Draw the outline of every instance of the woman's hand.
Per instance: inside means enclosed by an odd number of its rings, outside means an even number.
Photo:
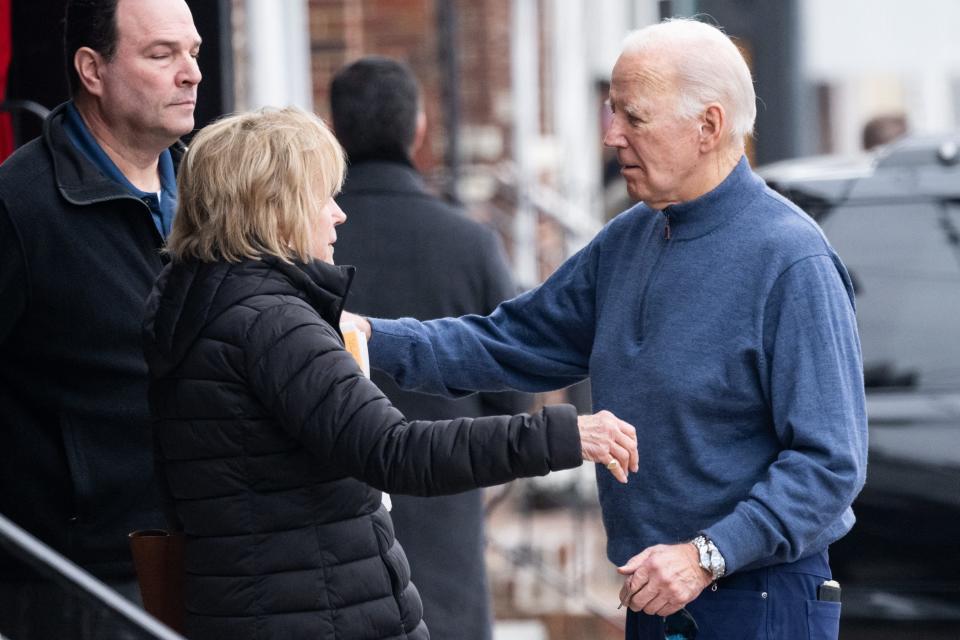
[[[344,310],[341,315],[340,324],[343,325],[353,323],[356,327],[358,329],[365,334],[366,339],[369,341],[371,337],[372,331],[370,323],[365,317],[354,314]]]
[[[633,426],[619,419],[607,410],[591,415],[578,416],[578,421],[583,459],[605,465],[620,483],[626,483],[628,470],[636,473],[639,469],[636,431]]]

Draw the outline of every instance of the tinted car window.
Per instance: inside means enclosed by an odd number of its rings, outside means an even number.
[[[960,342],[956,339],[960,318],[960,249],[957,230],[960,226],[960,206],[931,200],[924,203],[860,203],[842,206],[820,220],[824,231],[850,271],[857,291],[857,313],[863,352],[866,384],[872,388],[894,388],[899,390],[952,391],[960,389]]]

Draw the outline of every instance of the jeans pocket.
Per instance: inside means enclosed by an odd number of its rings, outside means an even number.
[[[810,640],[838,640],[841,610],[841,603],[815,600],[806,601],[807,609],[808,633]]]
[[[758,591],[720,588],[715,591],[708,589],[686,607],[699,625],[698,640],[762,640],[766,638],[767,599],[765,593]]]

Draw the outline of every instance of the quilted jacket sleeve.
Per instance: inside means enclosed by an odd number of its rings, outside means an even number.
[[[461,492],[468,489],[502,483],[518,477],[546,474],[550,471],[578,466],[582,462],[575,409],[567,405],[548,407],[538,414],[438,421],[406,421],[374,384],[364,377],[332,328],[304,303],[295,302],[273,306],[259,314],[247,334],[246,373],[252,391],[286,431],[305,445],[324,464],[388,492],[427,495]]]

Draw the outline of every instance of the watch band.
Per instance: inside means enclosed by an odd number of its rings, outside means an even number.
[[[726,571],[725,561],[722,555],[713,542],[707,537],[701,534],[693,539],[691,543],[698,550],[700,567],[710,573],[713,580],[715,581],[721,578],[725,575]]]

